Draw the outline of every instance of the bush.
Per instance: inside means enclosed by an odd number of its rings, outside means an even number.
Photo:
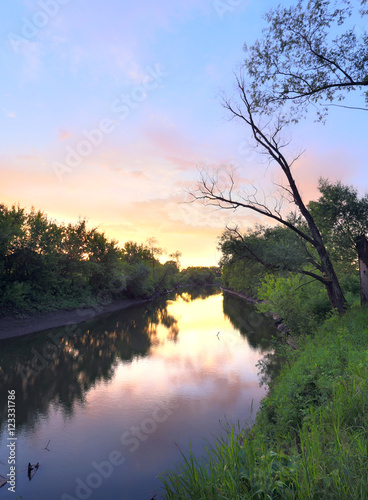
[[[325,289],[322,284],[315,280],[309,280],[303,276],[290,274],[282,275],[269,274],[264,278],[258,291],[258,298],[265,302],[256,306],[262,312],[275,314],[284,321],[294,334],[307,333],[314,332],[326,317],[327,313],[331,311],[331,306]]]
[[[223,267],[222,280],[223,285],[239,293],[243,293],[247,295],[255,297],[260,286],[261,280],[265,275],[265,268],[260,264],[245,260],[239,260],[237,261],[228,263]]]
[[[3,291],[0,295],[0,305],[4,312],[7,310],[19,310],[17,311],[27,310],[30,304],[30,294],[31,288],[28,283],[21,283],[16,281],[5,285]]]

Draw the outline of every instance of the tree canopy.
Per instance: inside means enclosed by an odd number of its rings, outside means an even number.
[[[338,249],[339,253],[343,255],[352,250],[356,252],[356,245],[359,238],[368,234],[368,193],[359,198],[357,189],[352,186],[343,185],[340,181],[333,183],[326,179],[321,178],[319,182],[319,190],[321,195],[317,201],[310,201],[309,207],[314,217],[317,221],[324,238],[329,243],[331,250]]]
[[[366,105],[368,105],[368,33],[357,28],[355,23],[368,14],[364,6],[367,0],[299,0],[296,4],[289,7],[277,6],[264,16],[268,24],[263,33],[263,37],[248,48],[244,46],[246,57],[244,63],[244,71],[247,75],[247,91],[250,100],[264,113],[269,115],[281,110],[285,121],[297,122],[305,113],[311,104],[315,106],[319,120],[327,114],[329,104],[341,102],[349,91],[359,89],[364,92]]]
[[[368,232],[368,195],[359,198],[357,190],[351,186],[346,186],[339,182],[332,183],[325,179],[320,179],[319,189],[322,195],[317,201],[309,202],[309,208],[318,224],[330,253],[335,260],[345,263],[345,266],[355,265],[358,259],[359,265],[361,300],[362,305],[368,302],[368,242],[367,238]]]
[[[129,241],[120,248],[116,241],[108,239],[104,233],[95,228],[88,228],[87,220],[81,219],[74,223],[65,224],[50,220],[44,212],[33,209],[29,212],[19,206],[14,205],[10,208],[0,203],[0,313],[31,312],[42,310],[94,306],[127,297],[132,298],[146,298],[173,288],[179,284],[191,282],[185,274],[179,274],[178,260],[181,254],[177,251],[172,254],[175,259],[162,264],[157,258],[162,253],[156,245],[157,241],[152,238],[145,245]]]

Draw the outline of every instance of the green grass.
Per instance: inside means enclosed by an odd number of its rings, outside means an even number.
[[[236,434],[232,428],[227,437],[207,446],[204,457],[197,458],[189,451],[175,470],[162,475],[164,499],[368,499],[368,309],[353,308],[342,317],[333,316],[320,327],[315,336],[305,338],[299,351],[292,353],[269,394],[263,401],[254,426],[251,431],[242,430]]]

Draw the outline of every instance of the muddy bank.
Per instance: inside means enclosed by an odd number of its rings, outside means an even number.
[[[49,329],[62,326],[80,323],[88,319],[129,307],[135,305],[143,303],[148,301],[148,299],[137,300],[123,299],[110,304],[74,310],[68,310],[56,311],[28,316],[23,318],[0,318],[0,341],[3,340],[19,337]]]

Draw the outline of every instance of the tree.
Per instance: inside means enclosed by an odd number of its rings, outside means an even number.
[[[184,284],[199,285],[212,285],[216,280],[216,276],[214,271],[210,267],[198,266],[190,266],[187,268],[182,270],[181,274],[182,278]]]
[[[260,264],[267,270],[272,272],[283,271],[287,271],[300,274],[306,274],[311,268],[312,264],[309,258],[305,243],[296,233],[285,226],[279,225],[272,227],[258,225],[243,234],[239,231],[238,226],[232,227],[228,225],[220,240],[219,247],[222,253],[221,263],[222,267],[227,264],[245,260]],[[289,221],[304,231],[308,229],[290,215]]]
[[[321,195],[317,201],[313,201],[309,203],[309,208],[315,219],[317,220],[323,236],[327,244],[331,247],[331,251],[335,252],[345,260],[350,261],[358,256],[361,294],[361,305],[368,303],[368,246],[367,242],[368,226],[368,194],[359,199],[357,190],[350,186],[345,186],[340,182],[332,183],[325,179],[320,179],[319,188]]]
[[[169,255],[170,258],[175,261],[177,266],[178,270],[180,270],[180,258],[182,255],[183,254],[179,251],[176,251],[170,254]]]
[[[142,261],[151,261],[151,253],[150,249],[142,244],[140,244],[130,241],[129,241],[124,244],[122,251],[124,259],[128,264],[134,264],[138,263]]]
[[[155,263],[158,259],[157,258],[167,251],[163,250],[165,249],[155,246],[159,243],[155,237],[151,237],[147,239],[147,245],[150,250],[151,254],[151,256],[152,266],[154,270]]]
[[[293,231],[307,244],[314,248],[318,256],[318,261],[313,259],[313,255],[309,256],[318,272],[306,271],[305,273],[323,283],[326,288],[332,307],[337,309],[341,314],[344,310],[346,302],[333,266],[314,218],[303,201],[291,171],[292,166],[296,159],[289,161],[282,152],[288,144],[282,143],[281,134],[284,124],[279,117],[273,125],[269,123],[267,129],[256,123],[257,116],[260,112],[258,104],[250,101],[247,94],[244,81],[237,78],[240,99],[240,103],[234,106],[230,100],[224,98],[224,105],[234,118],[238,119],[249,127],[256,144],[267,157],[270,162],[275,162],[280,168],[287,182],[287,186],[280,186],[297,208],[306,225],[306,230],[301,228],[290,219],[283,216],[280,202],[276,202],[276,206],[271,208],[257,199],[256,195],[236,194],[234,190],[235,181],[231,172],[227,172],[229,177],[229,184],[225,189],[218,183],[218,179],[207,172],[203,172],[199,183],[197,192],[192,193],[194,199],[201,200],[206,204],[213,205],[221,208],[234,210],[240,208],[246,208],[280,223]]]
[[[195,199],[202,199],[205,203],[228,209],[247,208],[282,224],[295,232],[304,243],[309,260],[319,272],[305,271],[311,276],[323,283],[326,288],[332,306],[342,313],[346,302],[329,255],[316,222],[302,199],[290,169],[297,158],[289,161],[284,154],[286,143],[282,142],[281,133],[285,124],[298,121],[305,113],[310,104],[318,105],[324,102],[341,101],[347,92],[356,89],[363,89],[368,103],[368,53],[368,36],[366,32],[358,36],[354,27],[346,27],[347,20],[357,15],[355,3],[351,0],[309,0],[299,0],[295,6],[272,9],[266,16],[268,26],[261,41],[257,41],[249,50],[242,69],[236,78],[240,101],[235,105],[225,97],[223,103],[233,118],[237,118],[249,127],[257,146],[270,162],[276,162],[286,178],[287,186],[280,186],[295,205],[306,225],[305,230],[281,215],[282,196],[272,209],[266,201],[261,203],[255,194],[236,194],[234,176],[228,172],[229,184],[223,189],[216,177],[203,171],[197,192],[193,194]],[[274,115],[277,110],[277,120],[265,127],[258,119],[264,115]],[[366,16],[368,11],[362,8],[367,0],[362,0],[359,15]],[[317,112],[322,120],[328,110],[326,106]],[[308,244],[317,254],[317,260],[308,248]],[[362,247],[362,253],[368,246],[366,241]]]
[[[366,31],[359,33],[353,23],[357,21],[358,16],[367,16],[368,12],[363,6],[367,0],[362,0],[360,9],[357,0],[299,0],[296,5],[289,7],[280,6],[270,10],[265,16],[269,26],[264,30],[262,39],[248,49],[244,46],[247,55],[243,65],[251,80],[249,87],[249,96],[261,112],[270,115],[281,108],[287,121],[297,122],[311,104],[316,107],[319,119],[323,119],[328,111],[328,106],[343,100],[347,92],[358,89],[364,90],[365,100],[368,105],[368,59],[368,35]]]
[[[4,204],[0,204],[0,277],[4,271],[5,264],[8,257],[13,251],[21,246],[21,242],[25,236],[24,226],[27,216],[24,209],[14,205],[10,208],[7,208]]]

